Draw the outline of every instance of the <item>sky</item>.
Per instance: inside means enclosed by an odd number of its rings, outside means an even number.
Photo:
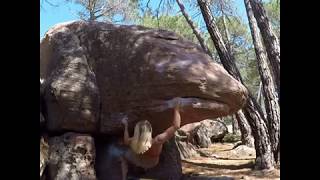
[[[67,4],[65,0],[50,0],[51,3],[58,6],[53,6],[48,3],[44,0],[40,0],[41,7],[40,8],[40,39],[41,39],[49,28],[58,23],[75,20],[79,19],[77,15],[77,11],[81,10],[81,6],[72,3],[68,3]],[[243,1],[244,0],[235,0],[237,11],[240,16],[245,20],[246,20],[246,16],[245,7]],[[150,7],[152,7],[156,8],[158,5],[159,1],[155,0],[151,0],[150,3]],[[178,7],[175,2],[174,10],[175,8],[178,12]],[[189,12],[187,12],[191,15],[195,13]],[[148,0],[143,0],[146,1]]]
[[[40,38],[42,37],[49,28],[58,23],[74,20],[78,19],[76,12],[81,9],[78,5],[76,5],[69,3],[65,3],[65,0],[50,0],[51,3],[58,6],[51,6],[51,5],[43,0],[40,0],[40,5],[41,3],[42,7],[40,7]]]

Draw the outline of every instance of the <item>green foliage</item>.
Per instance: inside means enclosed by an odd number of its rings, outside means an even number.
[[[138,23],[141,25],[152,28],[164,29],[172,31],[182,36],[183,37],[196,43],[198,43],[196,38],[192,30],[182,15],[171,16],[167,15],[163,15],[158,18],[154,16],[150,15],[146,15],[142,17]]]
[[[226,36],[226,32],[225,27],[223,24],[223,17],[221,16],[216,18],[216,22],[225,42],[231,41],[229,42],[232,47],[232,52],[234,55],[236,60],[236,64],[243,78],[244,82],[252,93],[256,93],[258,91],[260,79],[257,67],[254,48],[252,42],[250,30],[247,24],[244,23],[241,19],[237,17],[231,16],[225,18],[226,27],[230,35],[229,41]]]
[[[225,135],[222,141],[225,142],[234,143],[240,141],[241,141],[241,136],[236,134],[230,133],[229,133]]]
[[[264,6],[267,13],[267,15],[271,22],[274,30],[277,36],[280,38],[280,0],[272,0],[264,4]]]
[[[223,122],[227,125],[231,125],[233,120],[232,116],[225,116],[221,118]]]
[[[230,34],[230,44],[231,42],[233,48],[235,48],[235,49],[244,47],[245,48],[251,45],[249,39],[250,41],[250,33],[247,25],[243,23],[240,19],[240,18],[235,17],[231,16],[225,18],[226,26]],[[228,42],[225,32],[225,29],[223,23],[223,17],[221,16],[219,17],[217,17],[216,20],[218,27],[223,35],[223,38],[225,42]]]
[[[247,50],[247,52],[243,52],[243,54],[238,54],[236,58],[238,60],[237,63],[238,66],[241,74],[243,78],[244,83],[253,94],[257,94],[258,88],[259,90],[260,76],[258,70],[256,58],[255,53],[253,48]]]
[[[83,8],[77,12],[78,15],[80,19],[87,20],[93,20],[115,22],[129,22],[136,18],[138,14],[138,0],[107,0],[109,1],[103,0],[66,0],[64,1],[80,5]]]

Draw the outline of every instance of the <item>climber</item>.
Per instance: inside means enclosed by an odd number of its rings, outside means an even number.
[[[179,109],[180,111],[181,99],[179,98],[174,98],[173,101],[174,105],[173,120],[172,125],[168,128],[162,133],[153,138],[152,137],[152,127],[149,121],[145,120],[140,121],[135,125],[133,137],[130,138],[128,132],[128,125],[126,117],[122,119],[122,123],[124,126],[124,144],[130,147],[122,154],[121,158],[122,178],[126,179],[128,168],[127,162],[131,163],[137,166],[142,168],[147,169],[154,167],[158,164],[160,155],[161,153],[163,144],[168,140],[173,137],[175,132],[180,128],[181,119]]]

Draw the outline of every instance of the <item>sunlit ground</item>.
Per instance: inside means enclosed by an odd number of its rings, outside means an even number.
[[[280,173],[279,168],[271,171],[258,171],[252,170],[253,165],[254,167],[255,152],[248,148],[242,146],[235,149],[231,149],[235,146],[231,143],[217,143],[206,149],[202,149],[200,150],[209,157],[192,158],[192,159],[183,160],[182,164],[183,168],[183,172],[185,176],[184,179],[195,180],[223,180],[252,179],[256,179],[273,180],[280,179]]]

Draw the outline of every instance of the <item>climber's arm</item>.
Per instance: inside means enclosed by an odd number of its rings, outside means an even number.
[[[174,115],[173,120],[172,126],[171,126],[162,133],[156,136],[153,140],[153,144],[162,144],[166,141],[173,137],[175,132],[180,128],[181,118],[179,110],[180,110],[180,106],[181,102],[180,98],[177,98],[173,101],[175,101]]]
[[[125,145],[129,145],[131,140],[130,136],[129,138],[128,127],[128,123],[126,118],[123,118],[121,121],[124,126],[124,143]]]

